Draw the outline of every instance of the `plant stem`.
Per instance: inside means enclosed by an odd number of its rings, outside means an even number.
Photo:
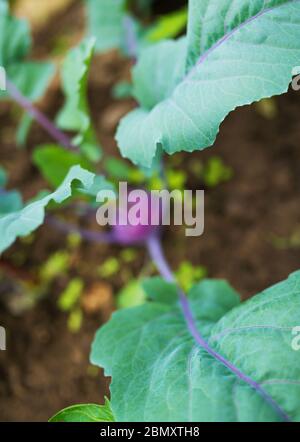
[[[58,142],[61,145],[70,150],[79,150],[72,143],[71,139],[54,125],[44,114],[33,105],[31,101],[26,98],[8,78],[6,84],[7,91],[11,98],[17,103],[36,121],[50,134],[52,138]]]
[[[285,412],[269,394],[255,381],[241,371],[234,365],[211,347],[198,330],[196,322],[187,297],[178,285],[178,293],[180,305],[188,328],[196,343],[205,350],[215,359],[221,363],[240,379],[246,383],[252,388],[259,393],[264,400],[268,403],[282,420],[289,423],[291,420]],[[151,237],[147,242],[147,248],[152,259],[161,274],[168,282],[177,284],[175,277],[164,255],[160,238],[156,235]]]
[[[134,25],[133,19],[129,16],[125,16],[123,20],[123,24],[125,32],[125,42],[127,51],[130,58],[132,58],[133,62],[135,63],[137,58],[138,48],[138,44],[136,35],[136,31]]]
[[[114,238],[113,232],[96,232],[91,230],[85,229],[80,228],[75,225],[68,223],[50,215],[47,214],[46,221],[50,225],[54,227],[64,233],[68,234],[75,233],[79,235],[84,239],[90,242],[105,244],[112,244],[118,242]]]

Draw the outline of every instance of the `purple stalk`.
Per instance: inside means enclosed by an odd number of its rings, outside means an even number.
[[[133,20],[129,15],[125,16],[123,20],[123,24],[125,32],[125,41],[126,47],[128,54],[133,60],[135,63],[137,58],[138,50],[138,44]]]
[[[270,405],[279,417],[285,422],[291,422],[290,418],[275,400],[262,388],[260,384],[255,381],[241,371],[234,365],[213,349],[202,336],[198,329],[191,309],[187,297],[178,286],[178,293],[180,305],[188,328],[195,341],[215,359],[226,367],[240,379],[246,383],[252,388]],[[157,236],[151,236],[147,242],[147,247],[150,255],[153,261],[156,265],[163,278],[165,278],[168,282],[177,284],[173,273],[164,255],[160,238]]]
[[[56,140],[59,144],[70,150],[77,150],[76,146],[73,145],[69,137],[61,131],[40,111],[23,95],[9,79],[7,79],[6,82],[7,91],[11,98],[23,108],[36,121],[50,134],[52,138]]]
[[[86,229],[79,228],[75,225],[68,223],[50,215],[47,215],[46,220],[48,224],[64,233],[68,234],[75,233],[79,235],[84,239],[90,242],[105,244],[110,244],[117,243],[114,237],[113,232],[97,232]]]

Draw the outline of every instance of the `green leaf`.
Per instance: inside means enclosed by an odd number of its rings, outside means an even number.
[[[145,293],[142,286],[140,281],[132,280],[118,293],[117,298],[117,307],[121,309],[135,307],[143,304],[146,300]]]
[[[21,61],[23,62],[6,67],[7,71],[7,76],[22,93],[25,96],[32,101],[35,101],[42,97],[54,73],[54,69],[53,65],[49,63],[27,62]]]
[[[131,57],[135,57],[140,50],[144,47],[163,38],[169,38],[177,36],[185,27],[187,20],[187,10],[183,9],[162,17],[152,26],[144,26],[142,22],[136,19],[130,12],[129,4],[128,0],[86,0],[87,4],[87,12],[88,32],[89,36],[96,38],[96,50],[101,53],[114,49],[118,49],[125,54]],[[150,11],[150,7],[153,0],[140,0],[132,2],[134,10],[147,17]]]
[[[120,264],[117,258],[111,257],[107,259],[98,267],[98,273],[100,277],[105,278],[109,278],[115,275],[119,272],[120,268]]]
[[[292,77],[292,69],[299,64],[300,54],[300,1],[272,0],[265,2],[258,0],[233,2],[229,0],[208,0],[201,2],[194,0],[190,3],[188,42],[188,51],[184,61],[187,65],[186,71],[179,84],[174,83],[171,91],[168,85],[168,77],[165,73],[166,69],[170,72],[177,67],[180,60],[174,56],[172,61],[168,56],[164,61],[165,42],[158,44],[154,52],[152,47],[145,50],[135,70],[134,87],[142,90],[146,68],[148,78],[152,80],[152,93],[147,81],[143,92],[136,95],[141,105],[139,109],[132,112],[122,120],[117,133],[117,141],[123,155],[131,159],[134,163],[150,167],[157,149],[161,148],[169,154],[181,151],[201,150],[214,144],[220,125],[228,114],[237,107],[286,92]],[[167,94],[157,94],[157,85],[161,78]],[[182,42],[177,42],[179,58]]]
[[[151,300],[157,303],[167,304],[171,304],[177,302],[177,297],[178,297],[176,285],[166,282],[163,278],[159,277],[151,277],[153,278],[148,278],[143,281],[143,288],[149,300]]]
[[[22,195],[18,191],[14,190],[11,191],[5,190],[6,184],[7,186],[8,176],[6,170],[0,166],[0,216],[6,214],[16,211],[21,209],[23,205]]]
[[[106,172],[107,172],[109,176],[119,181],[128,181],[131,173],[133,169],[130,165],[130,164],[119,158],[111,157],[107,157],[104,164],[105,166]]]
[[[47,284],[52,281],[56,278],[61,275],[65,275],[70,266],[71,262],[71,258],[70,254],[66,251],[62,250],[50,255],[46,262],[43,263],[39,271],[39,277],[43,283]]]
[[[58,307],[63,311],[70,311],[77,303],[80,298],[81,295],[84,288],[84,283],[82,279],[80,278],[75,278],[71,280],[66,288],[61,294],[58,300]]]
[[[146,39],[152,43],[157,42],[164,39],[173,38],[177,37],[186,27],[188,15],[186,7],[182,9],[171,13],[165,16],[160,17],[150,30],[146,34]]]
[[[182,38],[176,42],[169,40],[153,45],[143,52],[140,57],[139,62],[133,70],[133,95],[139,102],[144,109],[150,109],[160,102],[169,97],[173,90],[180,81],[184,75],[185,71],[186,39]],[[163,64],[165,69],[160,69]]]
[[[79,187],[89,189],[93,184],[95,175],[83,169],[79,166],[73,166],[70,170],[63,183],[59,186],[57,190],[31,203],[22,209],[4,216],[0,216],[0,254],[6,249],[19,237],[26,236],[31,233],[44,223],[45,211],[48,204],[53,201],[59,204],[72,196],[72,183],[80,181],[81,185]]]
[[[21,119],[17,129],[16,137],[17,145],[21,147],[25,145],[33,120],[33,119],[29,114],[25,113],[24,113]]]
[[[126,5],[126,0],[87,0],[88,27],[89,31],[89,35],[96,38],[96,51],[103,52],[117,48],[122,48],[124,43],[124,29],[123,22]]]
[[[83,313],[81,308],[77,306],[71,311],[69,315],[67,324],[70,331],[70,332],[74,333],[78,333],[80,330],[82,326],[83,320]]]
[[[118,99],[118,100],[130,98],[132,97],[132,84],[129,82],[125,81],[121,81],[114,86],[112,91],[112,95],[114,99]]]
[[[66,98],[66,102],[64,107],[58,116],[57,121],[60,128],[71,131],[78,132],[77,136],[73,142],[76,145],[80,146],[82,152],[92,161],[99,161],[101,154],[100,148],[97,144],[96,136],[92,127],[87,98],[87,91],[88,75],[91,62],[94,51],[95,41],[92,37],[84,41],[77,47],[70,51],[63,65],[62,72],[62,82]]]
[[[67,408],[61,411],[51,418],[49,422],[98,422],[114,422],[114,417],[112,413],[108,399],[105,400],[105,405],[102,406],[94,404],[87,404],[75,405]]]
[[[20,193],[17,191],[4,191],[0,188],[0,216],[3,215],[8,214],[12,212],[17,211],[21,209],[23,205],[22,197]]]
[[[180,265],[176,273],[176,276],[179,284],[183,289],[185,291],[189,291],[193,285],[203,279],[207,276],[207,270],[205,267],[201,266],[194,266],[188,261],[183,261]]]
[[[222,158],[215,156],[209,159],[205,166],[203,170],[203,179],[206,186],[211,187],[217,187],[220,183],[225,182],[231,179],[233,175],[233,172],[231,168],[224,164]]]
[[[0,65],[5,68],[7,77],[26,97],[33,101],[37,100],[42,96],[50,81],[54,73],[54,67],[51,63],[24,61],[31,49],[31,41],[29,29],[26,21],[17,19],[10,15],[7,1],[1,0],[0,5]],[[1,90],[0,97],[7,98],[7,93]]]
[[[184,190],[188,179],[188,174],[183,170],[174,170],[170,168],[169,167],[166,171],[166,177],[168,185],[169,190]]]
[[[265,11],[269,11],[270,9],[286,3],[291,3],[291,0],[268,0],[267,2],[260,0],[240,0],[232,4],[232,0],[205,0],[201,2],[197,0],[189,0],[189,6],[188,29],[188,55],[187,62],[188,68],[193,67],[203,53],[211,48],[223,38],[228,36],[232,31],[236,30],[239,26],[244,25],[246,21]]]
[[[7,175],[6,170],[2,167],[0,165],[0,188],[4,188],[6,186],[7,182]]]
[[[82,157],[82,155],[69,151],[55,144],[48,144],[36,148],[33,153],[33,162],[39,169],[43,176],[52,186],[56,187],[60,185],[71,167],[77,165],[79,165],[86,169],[90,169],[90,164],[88,160]]]
[[[185,69],[186,39],[183,38],[177,41],[164,41],[158,44],[153,45],[142,52],[141,56],[138,63],[133,70],[133,94],[142,107],[131,112],[123,119],[122,119],[117,132],[116,138],[123,156],[128,158],[136,164],[147,167],[152,167],[159,149],[155,149],[159,146],[159,142],[153,151],[148,150],[148,143],[144,136],[144,131],[147,131],[146,124],[152,108],[165,100],[180,81],[184,75]],[[152,136],[156,132],[153,125],[153,131]],[[163,63],[164,69],[160,69]]]
[[[94,179],[94,181],[91,187],[87,188],[83,188],[79,189],[80,193],[83,194],[93,197],[93,201],[91,202],[95,202],[95,198],[101,190],[110,190],[115,191],[115,188],[113,184],[109,181],[102,175],[96,175]]]
[[[146,178],[142,171],[132,166],[126,162],[122,159],[113,157],[108,157],[105,161],[105,168],[107,173],[109,177],[117,181],[117,182],[122,181],[126,181],[130,184],[140,184],[145,182]]]
[[[111,393],[112,410],[117,421],[230,422],[248,421],[253,422],[267,422],[280,421],[282,417],[259,392],[231,371],[217,359],[212,357],[194,339],[188,329],[178,304],[162,304],[153,302],[136,308],[119,311],[113,315],[111,321],[98,331],[92,347],[91,359],[93,363],[104,368],[106,376],[112,376]],[[189,294],[189,301],[195,320],[197,328],[213,349],[261,386],[293,421],[300,421],[300,353],[292,349],[293,328],[299,324],[300,310],[300,272],[296,272],[287,279],[241,305],[235,291],[222,281],[206,280],[195,286]]]

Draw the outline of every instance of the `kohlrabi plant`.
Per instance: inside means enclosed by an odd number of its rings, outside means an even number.
[[[105,375],[111,377],[110,400],[105,399],[105,405],[76,405],[60,412],[50,421],[144,421],[221,422],[300,421],[300,353],[293,347],[293,332],[300,319],[300,272],[293,273],[290,277],[243,303],[234,289],[224,280],[203,279],[186,292],[165,258],[161,239],[162,227],[147,225],[117,225],[108,232],[86,230],[67,223],[55,213],[58,206],[67,207],[88,215],[96,213],[96,196],[101,189],[114,189],[117,182],[123,179],[146,187],[151,174],[157,174],[166,188],[163,156],[181,151],[191,152],[212,146],[224,118],[237,107],[286,92],[291,81],[293,68],[300,64],[300,0],[189,0],[188,8],[151,21],[152,1],[87,0],[88,35],[79,46],[70,51],[61,68],[62,86],[66,99],[55,124],[32,104],[42,96],[54,72],[52,64],[29,61],[30,42],[29,31],[25,22],[12,17],[6,1],[0,0],[0,65],[6,69],[6,90],[0,97],[18,103],[25,112],[25,118],[38,122],[51,136],[54,143],[36,147],[32,159],[52,189],[24,203],[18,193],[6,191],[6,173],[0,170],[0,252],[4,252],[18,238],[29,234],[45,222],[65,232],[75,231],[88,241],[145,246],[160,275],[141,282],[145,296],[137,307],[118,310],[97,333],[92,345],[91,363],[104,369]],[[101,147],[91,121],[87,96],[88,74],[94,51],[102,52],[114,48],[118,49],[133,61],[132,84],[129,90],[139,106],[121,120],[115,136],[121,153],[141,169],[135,169],[120,161],[105,158],[105,146]],[[107,176],[96,174],[100,161],[107,172]],[[62,131],[73,132],[72,139]],[[182,35],[187,21],[187,35]]]

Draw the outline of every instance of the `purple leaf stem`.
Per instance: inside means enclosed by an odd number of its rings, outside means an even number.
[[[40,126],[44,128],[49,135],[61,145],[69,150],[78,151],[77,147],[73,145],[71,139],[54,125],[44,114],[33,105],[31,101],[26,98],[8,78],[6,84],[7,91],[11,98],[25,110],[35,121],[39,123]]]
[[[123,24],[125,33],[125,39],[126,49],[129,56],[134,62],[135,63],[137,58],[138,50],[138,44],[134,22],[132,17],[128,15],[126,15],[123,20]]]
[[[118,242],[115,240],[113,232],[98,232],[87,229],[84,229],[55,217],[50,215],[46,215],[46,221],[48,224],[64,233],[68,234],[75,233],[79,235],[84,239],[90,242],[96,243],[107,244],[113,244]]]

